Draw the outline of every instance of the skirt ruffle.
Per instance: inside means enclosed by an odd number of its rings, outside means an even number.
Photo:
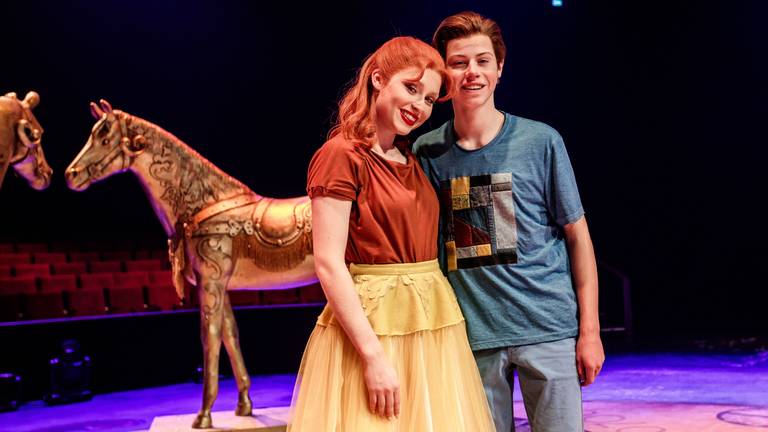
[[[324,311],[309,339],[298,375],[291,408],[290,432],[488,432],[495,430],[475,361],[470,349],[463,320],[450,287],[436,265],[431,265],[429,272],[402,272],[396,274],[394,287],[392,274],[371,274],[371,269],[361,275],[353,270],[353,277],[361,297],[369,292],[362,285],[386,287],[383,296],[378,296],[373,309],[366,312],[400,380],[401,413],[398,419],[389,420],[373,414],[368,407],[368,395],[363,374],[363,365],[355,349],[328,309]],[[388,311],[404,309],[410,313],[397,312],[395,320],[383,315]],[[396,269],[424,264],[394,264]],[[386,330],[392,334],[382,334]]]

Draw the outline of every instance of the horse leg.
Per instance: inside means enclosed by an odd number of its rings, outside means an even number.
[[[209,237],[199,241],[196,248],[197,268],[197,281],[200,295],[201,329],[201,338],[204,354],[204,382],[202,406],[192,425],[193,428],[212,428],[211,410],[218,394],[219,361],[222,338],[222,328],[224,320],[224,307],[226,296],[226,286],[233,268],[231,257],[227,246],[225,238]]]
[[[223,325],[223,341],[231,363],[232,369],[238,388],[238,401],[235,413],[238,416],[250,416],[252,413],[252,402],[249,395],[249,391],[251,383],[242,354],[239,341],[239,332],[228,295],[226,295],[224,300]]]

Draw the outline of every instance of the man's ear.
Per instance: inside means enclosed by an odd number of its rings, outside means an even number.
[[[384,85],[382,76],[380,70],[376,69],[372,72],[371,79],[371,81],[373,86],[377,91],[381,91]]]

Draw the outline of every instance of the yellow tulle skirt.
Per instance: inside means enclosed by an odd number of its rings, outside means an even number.
[[[368,396],[360,358],[328,306],[322,312],[306,346],[294,391],[288,432],[491,432],[495,430],[479,374],[467,339],[464,321],[452,289],[434,261],[417,263],[377,265],[351,265],[350,270],[364,310],[400,380],[401,413],[398,419],[390,420],[375,415],[368,409]]]

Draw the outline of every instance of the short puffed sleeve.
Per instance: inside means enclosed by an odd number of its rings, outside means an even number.
[[[310,198],[322,196],[327,196],[350,201],[355,201],[360,187],[358,178],[359,158],[354,144],[338,136],[325,143],[314,155],[309,165],[307,177],[307,192]]]

